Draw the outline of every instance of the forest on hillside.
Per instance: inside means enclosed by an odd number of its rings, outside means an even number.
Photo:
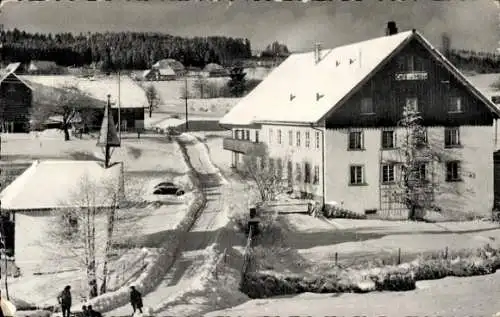
[[[0,32],[0,37],[2,45],[2,60],[9,62],[28,62],[32,60],[42,60],[53,61],[62,66],[74,66],[95,65],[104,70],[147,69],[158,60],[169,58],[175,59],[181,62],[186,66],[202,67],[209,63],[216,63],[226,65],[231,64],[235,61],[251,57],[251,45],[248,39],[224,37],[219,36],[187,38],[165,34],[155,33],[122,32],[116,33],[91,33],[75,35],[68,33],[49,34],[29,33],[15,29]]]
[[[467,50],[451,50],[445,53],[446,56],[459,70],[479,73],[500,73],[500,55],[491,53],[479,52]]]
[[[28,62],[32,60],[42,60],[53,61],[62,66],[83,66],[94,65],[103,71],[124,70],[138,70],[149,69],[156,61],[167,58],[171,58],[181,62],[186,66],[203,67],[209,63],[215,63],[230,67],[236,62],[252,59],[251,43],[248,39],[225,37],[217,36],[188,38],[157,33],[120,32],[90,33],[75,35],[71,33],[45,34],[29,33],[15,29],[0,32],[2,61],[9,62]],[[480,73],[500,72],[500,55],[496,54],[456,49],[448,49],[444,54],[458,68],[464,71]],[[284,59],[289,53],[287,46],[276,41],[266,47],[258,59],[262,60],[279,58]]]

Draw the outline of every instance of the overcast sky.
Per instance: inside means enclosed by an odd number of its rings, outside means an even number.
[[[291,50],[304,50],[312,48],[314,42],[321,42],[326,48],[383,35],[387,20],[396,20],[399,30],[418,29],[434,44],[440,45],[440,36],[444,31],[450,34],[452,47],[494,52],[497,48],[500,39],[499,10],[493,0],[462,0],[440,1],[426,0],[410,1],[370,0],[342,2],[338,0],[331,2],[271,2],[236,0],[230,5],[228,1],[213,2],[209,1],[166,1],[152,0],[148,2],[117,0],[106,2],[90,2],[85,0],[69,1],[65,0],[57,2],[52,0],[40,2],[24,1],[5,4],[0,15],[0,22],[7,29],[16,28],[32,32],[79,32],[112,31],[152,31],[184,36],[196,36],[223,35],[250,39],[253,49],[261,49],[274,40],[284,42]]]

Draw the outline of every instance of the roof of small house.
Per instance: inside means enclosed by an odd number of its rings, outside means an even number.
[[[31,61],[28,68],[31,69],[41,70],[42,69],[49,69],[57,66],[57,63],[53,61],[46,61],[38,60],[35,60]]]
[[[176,74],[174,70],[170,67],[165,67],[163,68],[159,68],[158,70],[160,75],[163,76],[175,76]]]
[[[173,69],[176,72],[182,71],[185,69],[184,65],[180,62],[174,59],[163,59],[158,61],[153,65],[153,69],[154,68],[160,69],[169,67]]]
[[[21,64],[20,62],[15,62],[17,63],[12,63],[8,64],[5,68],[5,72],[14,72],[19,68]]]
[[[39,89],[43,89],[43,87],[62,88],[66,86],[75,86],[83,92],[102,103],[103,107],[107,101],[107,94],[111,95],[112,108],[118,108],[118,91],[120,91],[120,102],[121,108],[143,108],[147,106],[147,99],[144,90],[131,79],[127,76],[120,76],[120,86],[116,76],[103,76],[92,78],[81,78],[71,75],[35,75],[29,76],[18,76],[30,83],[35,83],[35,90]]]
[[[418,41],[432,53],[457,79],[463,83],[496,114],[500,116],[500,112],[494,104],[468,81],[463,75],[418,32],[413,30],[329,49],[320,50],[320,61],[315,63],[314,52],[299,53],[293,54],[275,69],[252,91],[246,96],[220,120],[220,125],[246,125],[265,122],[299,124],[315,124],[319,122],[333,110],[342,104],[353,93],[367,81],[393,56],[405,45],[414,39]]]
[[[20,63],[11,63],[13,64],[9,64],[6,68],[2,69],[0,69],[0,83],[1,83],[5,80],[11,75],[21,82],[27,87],[32,90],[33,90],[32,85],[26,81],[20,76],[15,74],[15,72],[20,65]]]
[[[210,72],[217,71],[221,71],[225,69],[220,65],[215,63],[209,63],[204,67],[204,71]]]
[[[92,161],[48,160],[46,161],[36,161],[0,193],[1,204],[3,209],[10,210],[40,210],[85,207],[110,207],[114,203],[110,198],[110,191],[120,189],[121,165],[117,164],[105,169],[100,162]],[[91,199],[84,199],[87,193]]]

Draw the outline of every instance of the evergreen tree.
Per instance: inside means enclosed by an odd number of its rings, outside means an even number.
[[[233,67],[230,72],[230,79],[227,84],[229,88],[231,95],[235,97],[240,97],[245,93],[246,87],[246,80],[245,78],[246,74],[242,66],[238,65],[238,66]]]

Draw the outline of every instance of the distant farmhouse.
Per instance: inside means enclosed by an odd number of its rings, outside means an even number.
[[[61,74],[65,73],[65,68],[56,64],[55,62],[51,61],[43,61],[33,60],[25,67],[26,71],[26,73],[36,75],[48,75]]]
[[[144,80],[149,81],[158,81],[173,80],[177,79],[177,75],[171,67],[167,66],[163,68],[153,68],[149,70],[144,71],[142,76]]]
[[[16,74],[17,69],[20,67],[21,63],[13,63],[8,65],[5,69],[0,70],[0,123],[2,132],[25,132],[29,131],[29,117],[33,96],[33,90],[31,85],[25,80]]]
[[[103,76],[90,79],[67,75],[51,76],[33,76],[25,75],[19,77],[32,86],[36,94],[44,98],[47,96],[51,89],[60,89],[68,85],[74,86],[86,94],[95,101],[95,106],[99,109],[103,109],[107,101],[107,94],[111,95],[113,117],[118,121],[118,95],[120,90],[120,118],[122,131],[133,131],[144,128],[144,110],[147,105],[147,99],[144,90],[134,82],[131,78],[124,76],[120,76],[120,84],[118,84],[118,78],[113,76]],[[91,128],[95,129],[99,128],[102,120],[103,112],[98,111]]]
[[[293,54],[269,74],[259,86],[246,96],[219,121],[221,125],[232,130],[233,136],[224,140],[223,147],[232,156],[232,166],[242,170],[245,156],[269,154],[269,162],[263,162],[263,166],[274,166],[281,171],[290,189],[299,196],[313,199],[322,204],[331,202],[357,213],[389,215],[408,212],[400,185],[402,160],[400,156],[404,130],[400,125],[404,109],[411,109],[420,114],[424,131],[419,144],[428,147],[430,141],[446,158],[439,162],[430,160],[422,155],[418,171],[412,177],[416,183],[436,182],[439,186],[424,194],[440,209],[453,213],[471,212],[484,215],[491,212],[494,202],[494,183],[500,184],[500,173],[494,177],[494,153],[498,146],[497,120],[500,116],[499,107],[473,84],[416,30],[398,33],[395,23],[389,23],[386,36],[330,49],[322,49],[318,44],[312,52]]]
[[[207,64],[204,69],[203,67],[203,71],[205,74],[205,76],[212,77],[225,77],[229,76],[229,73],[225,68],[218,64],[213,63],[209,63],[211,64]]]

